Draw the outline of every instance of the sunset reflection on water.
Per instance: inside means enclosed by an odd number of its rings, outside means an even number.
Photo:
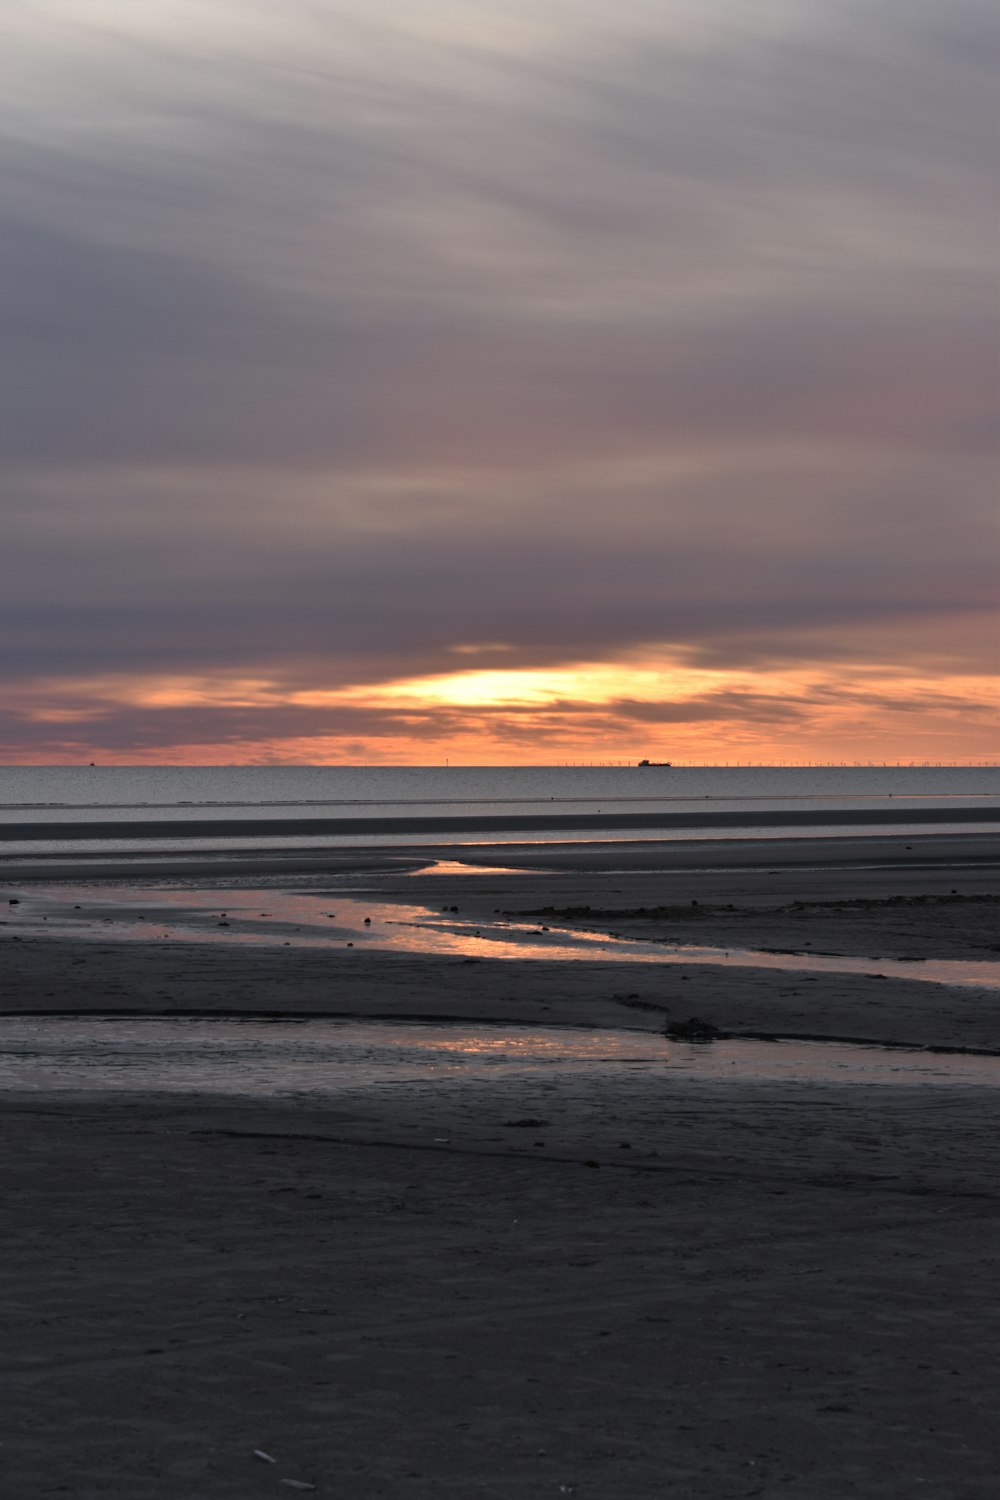
[[[679,964],[836,974],[858,974],[1000,990],[1000,963],[993,961],[895,959],[852,955],[766,951],[675,943],[655,934],[643,941],[570,927],[517,921],[499,913],[478,923],[447,906],[438,912],[421,905],[385,901],[339,891],[293,890],[256,887],[197,888],[180,885],[129,889],[91,885],[30,890],[0,924],[14,935],[55,936],[122,941],[148,941],[319,949],[358,956],[366,952],[459,959],[469,963],[482,960],[626,962],[664,966]]]
[[[564,1027],[484,1026],[455,1023],[343,1021],[320,1018],[304,1020],[83,1017],[21,1017],[0,1019],[0,1084],[8,1093],[196,1094],[266,1098],[325,1097],[357,1091],[383,1094],[422,1086],[453,1089],[476,1083],[500,1086],[511,1106],[523,1109],[530,1100],[509,1090],[519,1080],[532,1083],[531,1116],[503,1120],[505,1125],[543,1125],[534,1112],[558,1105],[558,1091],[569,1089],[583,1103],[590,1080],[617,1077],[627,1083],[633,1101],[646,1083],[667,1092],[658,1095],[661,1104],[678,1084],[693,1082],[723,1087],[758,1083],[1000,1088],[1000,1065],[994,1057],[932,1054],[918,1050],[849,1044],[737,1039],[704,1045],[671,1042],[655,1033]]]

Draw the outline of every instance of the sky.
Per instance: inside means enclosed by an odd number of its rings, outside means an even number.
[[[9,763],[464,763],[978,760],[996,756],[998,525],[998,21],[994,0],[671,0],[282,0],[7,0],[0,15],[0,760]]]

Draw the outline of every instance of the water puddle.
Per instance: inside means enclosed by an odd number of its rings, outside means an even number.
[[[409,872],[409,877],[434,876],[451,876],[521,874],[536,874],[543,873],[538,869],[529,869],[499,865],[469,863],[458,860],[438,860]]]
[[[745,1082],[813,1082],[838,1084],[1000,1087],[1000,1059],[833,1043],[726,1041],[708,1044],[678,1043],[650,1033],[517,1026],[313,1020],[303,1022],[246,1020],[9,1018],[0,1021],[0,1087],[10,1093],[203,1094],[276,1098],[286,1096],[326,1098],[354,1090],[457,1079],[504,1080],[530,1075],[610,1074],[692,1079],[729,1085]]]
[[[165,941],[296,947],[490,959],[632,962],[657,965],[696,965],[834,974],[857,974],[1000,990],[1000,963],[987,961],[893,959],[716,947],[615,938],[586,930],[496,918],[475,923],[451,907],[436,912],[422,905],[382,901],[344,891],[236,886],[207,889],[180,885],[148,888],[106,886],[50,887],[24,895],[0,923],[3,936],[54,936],[121,941]]]

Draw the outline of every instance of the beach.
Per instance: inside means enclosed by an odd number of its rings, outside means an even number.
[[[0,618],[0,1500],[902,1500],[1000,1500],[1000,748],[997,741],[996,0],[622,0],[573,3],[17,0],[2,9],[3,117]]]
[[[648,1066],[378,1082],[320,1096],[10,1090],[4,1098],[4,1196],[16,1208],[4,1245],[6,1466],[11,1493],[141,1497],[277,1495],[305,1485],[326,1496],[679,1497],[990,1496],[1000,1456],[993,1417],[998,1345],[995,1296],[997,1088],[748,1076],[735,1085],[692,1066],[666,1075]],[[0,929],[5,1017],[314,1017],[528,1027],[611,1028],[648,1039],[695,1016],[736,1037],[824,1038],[986,1054],[1000,1051],[996,987],[916,980],[914,963],[997,964],[999,880],[995,839],[974,832],[717,841],[389,848],[217,862],[215,876],[305,876],[363,899],[457,908],[460,922],[594,933],[672,954],[670,963],[546,959],[535,947],[507,958],[295,944],[114,940],[103,931],[53,936],[6,921]],[[683,961],[693,947],[783,953],[802,969]],[[810,953],[870,959],[852,974],[809,970]],[[190,878],[185,855],[143,866],[143,878]],[[30,906],[30,872],[6,870],[5,895]],[[55,878],[87,877],[79,859]]]

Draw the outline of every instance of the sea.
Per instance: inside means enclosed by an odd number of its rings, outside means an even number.
[[[992,832],[1000,828],[1000,766],[533,766],[501,767],[333,766],[127,767],[99,766],[0,767],[0,859],[20,856],[189,853],[429,844],[535,843],[610,840],[843,836],[847,834]]]

